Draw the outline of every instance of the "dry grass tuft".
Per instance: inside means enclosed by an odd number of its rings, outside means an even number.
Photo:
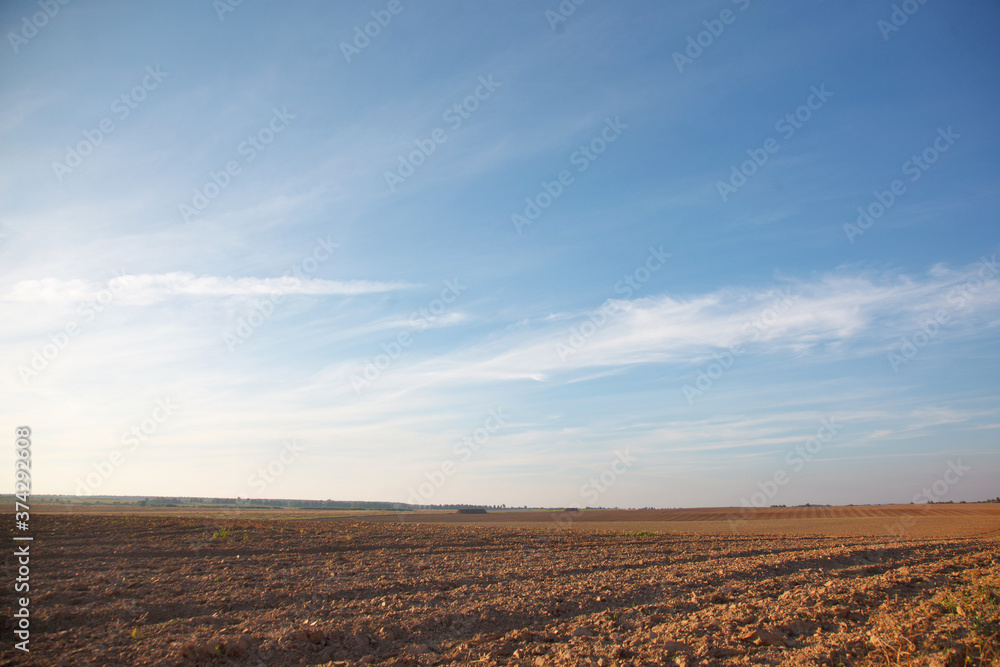
[[[958,586],[929,600],[908,603],[899,599],[885,604],[882,611],[873,617],[869,640],[871,648],[866,660],[858,664],[866,667],[876,665],[895,665],[933,667],[1000,667],[1000,573],[995,569],[988,572],[969,572],[964,574]]]

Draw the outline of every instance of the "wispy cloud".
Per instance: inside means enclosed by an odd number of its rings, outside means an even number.
[[[510,334],[414,364],[398,375],[395,390],[411,382],[413,387],[435,384],[463,384],[504,380],[572,381],[580,370],[647,364],[692,364],[741,342],[748,352],[769,353],[788,350],[798,355],[857,356],[886,352],[887,347],[942,309],[951,311],[953,323],[986,321],[1000,313],[1000,292],[996,275],[985,277],[973,297],[958,300],[964,284],[977,273],[977,266],[959,270],[936,266],[928,275],[916,278],[898,274],[863,274],[846,270],[811,280],[787,280],[776,286],[756,289],[730,288],[684,298],[662,295],[630,300],[612,300],[600,306],[613,314],[570,354],[561,355],[558,345],[572,345],[573,335],[582,336],[590,311],[552,315]]]
[[[200,276],[184,272],[160,274],[119,275],[105,284],[91,283],[78,279],[62,280],[54,278],[18,281],[1,299],[6,301],[51,303],[95,300],[104,292],[110,290],[121,295],[118,302],[128,304],[147,304],[182,296],[220,297],[286,295],[333,295],[348,296],[388,292],[415,287],[411,283],[361,280],[338,281],[287,276],[279,278],[239,278],[215,276]]]

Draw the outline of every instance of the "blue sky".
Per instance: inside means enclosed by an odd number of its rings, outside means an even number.
[[[126,2],[3,3],[0,66],[0,350],[3,424],[34,429],[35,493],[290,497],[521,505],[700,506],[984,499],[1000,494],[997,232],[998,8],[968,1],[902,4],[852,2],[503,2],[225,3],[204,1],[141,7]]]

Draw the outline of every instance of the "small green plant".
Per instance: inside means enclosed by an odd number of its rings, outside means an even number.
[[[994,573],[980,571],[966,573],[961,580],[952,583],[951,590],[943,591],[929,600],[902,605],[894,604],[891,609],[872,618],[873,635],[878,637],[865,665],[907,665],[928,664],[927,659],[940,651],[944,641],[954,649],[959,662],[948,662],[957,665],[1000,665],[1000,582]]]
[[[223,541],[227,540],[229,537],[229,533],[227,528],[223,527],[223,528],[216,532],[212,534],[212,539]]]

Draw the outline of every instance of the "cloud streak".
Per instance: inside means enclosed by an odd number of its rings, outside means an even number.
[[[260,296],[281,295],[350,296],[396,291],[415,287],[412,283],[362,280],[349,280],[345,281],[301,278],[290,276],[275,278],[240,278],[199,275],[185,272],[174,272],[159,274],[119,275],[105,284],[91,283],[78,279],[62,280],[53,278],[18,281],[1,299],[5,301],[52,303],[96,300],[105,291],[110,290],[121,295],[119,303],[143,305],[183,296],[206,297]]]
[[[610,300],[600,307],[611,315],[588,336],[589,315],[598,310],[552,315],[511,334],[411,365],[393,387],[462,384],[507,380],[572,381],[578,372],[646,364],[695,364],[740,342],[752,353],[790,352],[797,355],[824,354],[830,357],[861,356],[885,352],[890,345],[944,308],[955,314],[951,327],[957,328],[1000,316],[1000,286],[996,274],[982,269],[988,262],[959,271],[936,266],[923,278],[889,274],[852,274],[845,270],[808,281],[791,281],[763,289],[729,288],[691,297],[654,296],[630,300]],[[982,285],[971,294],[962,287],[977,278]]]

